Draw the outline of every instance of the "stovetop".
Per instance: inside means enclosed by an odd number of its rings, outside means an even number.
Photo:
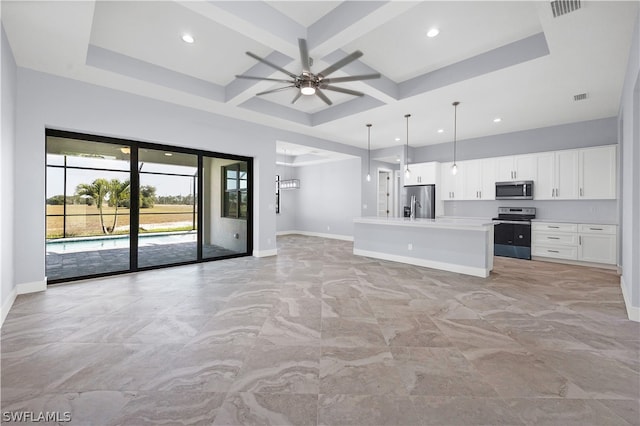
[[[494,220],[500,220],[519,221],[528,222],[536,217],[536,208],[532,207],[527,207],[523,208],[517,207],[499,207],[498,212],[498,217],[491,219]]]

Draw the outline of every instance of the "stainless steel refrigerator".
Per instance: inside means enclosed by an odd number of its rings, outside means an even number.
[[[412,205],[415,213],[414,218],[427,218],[431,219],[435,218],[435,184],[428,185],[406,186],[403,189],[403,207],[404,217],[411,217]]]

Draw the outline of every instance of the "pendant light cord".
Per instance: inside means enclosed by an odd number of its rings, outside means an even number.
[[[458,106],[460,102],[456,101],[451,104],[454,106],[454,153],[453,160],[454,166],[456,163],[456,151],[457,131],[457,106]]]
[[[366,125],[368,129],[368,176],[370,176],[370,137],[370,133],[372,124],[366,124]]]

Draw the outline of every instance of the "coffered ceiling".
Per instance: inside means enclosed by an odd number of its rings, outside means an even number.
[[[453,101],[461,101],[458,111],[458,139],[463,139],[613,116],[617,115],[638,2],[582,2],[582,8],[554,19],[549,1],[468,1],[139,1],[2,1],[2,22],[19,66],[228,116],[366,148],[366,123],[372,123],[372,149],[404,144],[406,137],[405,114],[410,113],[410,145],[419,146],[452,141]],[[315,73],[358,49],[365,55],[334,73],[332,77],[380,72],[381,79],[342,83],[338,86],[364,92],[363,98],[326,91],[333,102],[329,107],[316,96],[303,96],[293,105],[294,88],[258,97],[255,93],[283,86],[279,83],[236,79],[237,73],[284,79],[285,75],[244,54],[248,50],[298,75],[301,71],[297,38],[306,38]],[[188,44],[181,40],[184,33],[192,34],[196,42]],[[440,34],[430,39],[425,33],[438,27]],[[574,101],[574,94],[587,93],[586,100]]]

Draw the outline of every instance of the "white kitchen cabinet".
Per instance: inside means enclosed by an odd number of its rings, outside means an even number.
[[[579,198],[584,199],[616,199],[616,146],[613,145],[590,148],[584,148],[579,150]]]
[[[459,163],[460,168],[464,168],[463,177],[464,175],[464,183],[463,187],[464,191],[463,199],[470,200],[484,200],[495,199],[495,159],[491,158],[486,159],[472,160]]]
[[[462,200],[464,196],[465,171],[464,162],[457,162],[458,167],[458,171],[456,175],[451,174],[451,170],[452,162],[450,162],[441,164],[441,188],[442,186],[441,196],[442,200]]]
[[[438,176],[439,168],[440,164],[436,162],[429,162],[425,163],[417,163],[409,165],[410,174],[410,178],[408,179],[405,178],[405,186],[416,185],[436,184],[437,181],[436,176]]]
[[[496,181],[510,181],[535,180],[537,172],[537,158],[535,154],[527,154],[529,155],[524,155],[501,157],[496,157]]]
[[[579,176],[579,150],[566,150],[564,151],[548,152],[537,154],[537,178],[534,184],[534,199],[546,200],[557,199],[577,199],[579,186],[578,180]]]
[[[532,255],[537,257],[593,263],[615,265],[617,261],[617,225],[604,225],[588,224],[532,222]]]
[[[616,264],[617,260],[617,238],[616,234],[617,228],[613,225],[602,225],[580,224],[578,228],[579,235],[578,250],[578,260],[589,262],[612,264]]]

